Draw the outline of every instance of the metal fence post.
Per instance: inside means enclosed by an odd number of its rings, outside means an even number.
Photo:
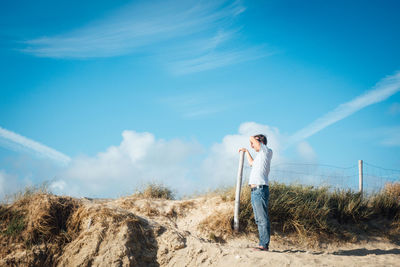
[[[363,160],[359,160],[358,164],[359,168],[359,192],[362,193],[363,193]]]
[[[239,214],[240,196],[242,180],[243,169],[244,157],[244,151],[240,151],[239,168],[238,167],[237,179],[236,190],[235,199],[234,218],[234,231],[237,232],[239,231]]]

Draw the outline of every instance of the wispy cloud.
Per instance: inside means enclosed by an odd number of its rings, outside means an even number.
[[[400,147],[400,125],[387,125],[389,126],[384,126],[373,128],[369,128],[368,131],[362,130],[360,130],[359,134],[358,132],[356,138],[362,139],[364,140],[368,140],[368,142],[375,145],[379,145],[387,147]]]
[[[66,165],[70,161],[70,157],[64,154],[33,140],[27,138],[18,134],[0,127],[0,140],[11,142],[11,144],[6,146],[18,151],[22,149],[27,149],[42,156],[49,158],[61,164]],[[1,145],[5,142],[0,142]]]
[[[104,18],[77,29],[56,36],[42,37],[24,42],[26,46],[20,51],[40,57],[61,58],[76,58],[80,59],[102,57],[109,57],[135,53],[145,53],[164,54],[159,51],[170,52],[169,58],[180,58],[177,62],[171,62],[174,73],[183,74],[196,72],[224,66],[246,60],[251,60],[259,57],[262,51],[255,52],[253,48],[246,46],[242,49],[214,51],[220,44],[228,41],[237,35],[237,30],[233,30],[234,21],[238,15],[246,10],[240,1],[215,0],[192,1],[162,1],[128,5]],[[186,53],[181,49],[187,47],[187,58],[181,58]],[[178,54],[173,53],[174,47]],[[240,47],[237,42],[234,47]],[[180,67],[183,71],[177,71]]]
[[[222,104],[222,100],[220,96],[212,93],[194,93],[190,94],[187,94],[171,96],[164,97],[159,99],[158,102],[164,105],[178,113],[184,118],[192,119],[199,118],[225,111],[229,108],[229,104]]]
[[[397,126],[387,126],[383,127],[373,128],[368,131],[363,131],[358,135],[362,138],[366,138],[369,140],[374,140],[373,143],[389,147],[399,147],[400,145],[400,125],[395,125]]]
[[[400,91],[400,72],[396,72],[394,75],[385,77],[375,85],[373,89],[363,94],[348,102],[342,104],[332,111],[327,113],[310,124],[297,132],[290,137],[287,144],[287,147],[305,139],[311,136],[332,124],[343,119],[360,110],[368,106],[385,100],[394,94]]]
[[[241,62],[246,61],[252,60],[264,57],[270,55],[261,48],[251,47],[253,48],[241,49],[242,50],[235,49],[219,51],[214,51],[214,49],[211,49],[204,54],[198,56],[194,55],[190,58],[173,62],[170,67],[173,73],[180,75],[194,73],[217,68]]]
[[[396,147],[400,146],[400,126],[396,126],[392,127],[388,127],[380,129],[381,134],[383,137],[381,141],[381,144],[385,146],[391,146],[389,147],[398,146]]]
[[[394,103],[390,106],[389,110],[389,114],[393,115],[397,115],[400,114],[400,103],[396,103],[398,102]]]

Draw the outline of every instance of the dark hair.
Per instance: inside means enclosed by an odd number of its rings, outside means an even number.
[[[265,145],[267,145],[267,140],[266,136],[262,134],[257,134],[259,135],[254,135],[254,138]]]

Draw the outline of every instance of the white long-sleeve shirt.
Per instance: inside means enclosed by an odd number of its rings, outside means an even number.
[[[260,148],[260,149],[255,158],[253,162],[251,171],[249,179],[249,184],[260,185],[268,185],[268,177],[270,170],[270,165],[273,153],[272,150],[265,145],[261,143]]]

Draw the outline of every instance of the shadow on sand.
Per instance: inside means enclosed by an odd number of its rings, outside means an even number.
[[[342,250],[337,251],[330,253],[326,253],[328,254],[342,256],[364,256],[373,254],[374,255],[390,255],[388,254],[400,255],[400,249],[391,249],[387,250],[377,249],[370,249],[360,248],[362,249]],[[278,253],[305,253],[315,255],[319,255],[324,254],[327,252],[317,251],[312,251],[300,250],[289,249],[280,251],[276,250],[271,250],[271,252]]]
[[[280,251],[276,250],[271,250],[271,252],[278,253],[306,253],[314,255],[317,255],[324,254],[324,252],[318,251],[314,251],[298,250],[291,249],[287,249],[285,250]]]
[[[371,250],[363,248],[361,249],[345,250],[341,250],[332,253],[333,255],[352,256],[364,256],[372,254],[377,255],[386,255],[391,254],[400,255],[400,249],[388,249],[390,250],[374,249]]]

